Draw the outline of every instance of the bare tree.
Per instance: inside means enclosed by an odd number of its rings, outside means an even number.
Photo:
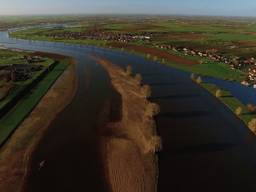
[[[241,115],[243,110],[242,107],[238,107],[235,111],[235,113],[238,117],[239,116]]]
[[[193,73],[191,73],[190,77],[192,80],[196,80],[196,75]]]
[[[222,91],[219,89],[218,89],[215,94],[216,97],[218,98],[222,96]]]
[[[143,87],[142,85],[141,91],[143,95],[147,98],[149,98],[151,95],[152,91],[150,86],[148,85],[144,85]]]
[[[254,114],[255,112],[256,114],[256,106],[252,104],[248,104],[247,107],[247,108],[249,112]]]
[[[126,68],[126,73],[128,76],[132,75],[132,69],[131,65],[128,65]]]
[[[200,84],[202,83],[202,79],[199,75],[196,80],[197,83]]]
[[[135,76],[135,80],[139,83],[137,84],[141,84],[142,80],[142,78],[141,74],[136,74]]]

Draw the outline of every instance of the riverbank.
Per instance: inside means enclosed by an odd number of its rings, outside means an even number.
[[[71,64],[58,79],[28,117],[25,119],[5,145],[4,145],[0,151],[0,191],[13,192],[21,191],[24,182],[26,178],[26,174],[28,173],[28,167],[31,156],[35,148],[47,129],[51,122],[56,116],[59,112],[63,110],[71,101],[75,92],[76,87],[75,65],[73,60],[69,60]]]
[[[140,86],[140,79],[138,74],[136,79],[120,68],[114,65],[108,61],[100,58],[95,58],[107,71],[110,76],[112,84],[116,92],[113,96],[111,104],[111,108],[110,121],[103,131],[102,148],[105,160],[104,165],[105,165],[106,177],[108,178],[110,186],[113,192],[152,192],[156,191],[158,171],[157,166],[157,160],[155,152],[160,149],[161,143],[160,138],[156,135],[155,124],[153,117],[158,113],[159,109],[157,105],[149,102],[147,99],[147,94],[149,94],[149,86]]]
[[[248,128],[255,134],[256,134],[256,131],[254,126],[253,129],[250,125],[250,121],[251,123],[253,119],[256,119],[256,115],[255,112],[249,111],[248,107],[236,98],[229,92],[225,90],[222,89],[216,85],[211,83],[205,83],[203,82],[199,84],[201,87],[205,89],[214,96],[222,103],[228,107],[237,117],[243,121]],[[240,112],[240,114],[237,114],[238,108]],[[250,105],[250,103],[247,104]]]

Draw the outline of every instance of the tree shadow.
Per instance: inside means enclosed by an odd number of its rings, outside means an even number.
[[[179,149],[174,152],[177,154],[192,154],[203,153],[212,152],[223,151],[227,149],[231,148],[235,146],[235,144],[230,143],[226,143],[222,142],[224,143],[214,143],[202,144],[189,146],[182,148]]]
[[[225,96],[221,96],[221,98],[232,98],[234,96],[230,95],[223,95]]]
[[[176,94],[178,95],[173,95],[157,96],[152,96],[148,99],[153,100],[157,100],[172,99],[180,99],[191,98],[195,98],[201,96],[198,94]]]
[[[208,111],[185,111],[183,112],[173,112],[161,113],[157,116],[160,117],[178,118],[188,118],[199,117],[206,116],[210,115],[210,112]]]
[[[236,146],[236,144],[221,142],[217,143],[217,142],[215,143],[210,143],[194,145],[190,145],[176,149],[170,152],[169,151],[167,152],[164,151],[164,144],[163,147],[163,151],[159,153],[160,158],[165,158],[165,156],[176,155],[195,155],[205,153],[211,153],[215,152],[222,151],[232,148]]]

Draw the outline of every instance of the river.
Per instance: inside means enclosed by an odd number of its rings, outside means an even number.
[[[159,154],[159,171],[158,192],[185,192],[189,191],[204,192],[217,192],[237,191],[256,192],[256,186],[256,136],[222,104],[206,91],[191,81],[189,74],[143,58],[139,56],[132,55],[124,52],[90,46],[73,45],[62,43],[57,43],[11,39],[6,32],[0,32],[0,43],[7,47],[12,48],[49,52],[67,55],[75,58],[77,62],[78,89],[73,101],[63,112],[59,114],[49,128],[49,130],[38,146],[32,159],[31,172],[27,185],[27,192],[60,191],[69,191],[107,192],[109,189],[102,172],[101,155],[99,149],[99,128],[104,122],[104,111],[111,97],[112,90],[108,76],[101,66],[88,57],[92,54],[104,57],[121,66],[132,65],[134,73],[142,73],[144,83],[151,85],[153,93],[151,100],[158,103],[161,108],[161,112],[156,118],[158,134],[163,138],[163,149]],[[237,83],[227,82],[211,78],[205,78],[209,82],[213,82],[230,91],[245,103],[256,103],[256,94],[254,89],[244,87]],[[38,172],[38,165],[42,160],[46,160],[46,166],[42,171]]]

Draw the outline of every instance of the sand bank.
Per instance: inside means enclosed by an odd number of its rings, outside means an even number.
[[[113,192],[152,192],[156,191],[158,170],[157,167],[157,159],[155,153],[161,146],[161,140],[156,134],[156,130],[154,116],[159,112],[159,108],[156,104],[149,102],[147,98],[150,94],[150,88],[147,86],[141,86],[140,82],[141,80],[140,74],[133,78],[130,74],[106,60],[93,57],[108,71],[113,87],[116,92],[113,96],[111,104],[110,122],[104,129],[102,145],[104,156],[106,176]]]

